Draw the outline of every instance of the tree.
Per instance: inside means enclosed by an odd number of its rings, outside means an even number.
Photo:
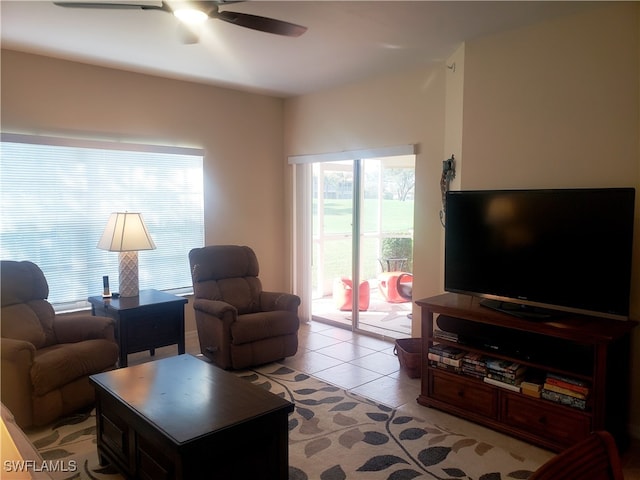
[[[398,200],[406,201],[415,188],[415,169],[404,169],[394,168],[388,170],[385,173],[386,182],[390,189],[396,193]]]

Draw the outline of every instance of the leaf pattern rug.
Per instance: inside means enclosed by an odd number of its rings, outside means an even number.
[[[388,407],[278,364],[271,364],[261,368],[236,372],[238,376],[295,403],[295,411],[289,416],[289,480],[341,480],[345,479],[386,480],[424,479],[441,480],[491,480],[526,479],[540,465],[483,442],[429,423],[423,419],[404,414],[402,410]],[[95,410],[67,417],[43,429],[27,431],[28,435],[45,460],[74,461],[78,468],[76,472],[59,472],[53,476],[57,479],[122,479],[111,466],[101,467],[98,463],[95,440]]]

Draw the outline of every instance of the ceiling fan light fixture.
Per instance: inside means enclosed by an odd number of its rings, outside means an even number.
[[[227,11],[219,11],[218,6],[222,4],[241,2],[247,0],[192,0],[188,3],[184,0],[170,0],[152,3],[121,3],[128,0],[109,0],[102,2],[94,0],[90,1],[74,0],[72,1],[53,1],[56,6],[64,7],[106,9],[134,9],[162,11],[168,13],[173,12],[183,25],[191,29],[203,24],[209,18],[220,20],[235,25],[263,32],[292,37],[298,37],[307,31],[307,27],[271,18],[246,13]],[[194,43],[192,40],[186,43]]]
[[[174,15],[180,20],[185,23],[190,24],[199,24],[204,22],[209,18],[207,14],[201,10],[194,8],[186,7],[178,8],[173,11]]]

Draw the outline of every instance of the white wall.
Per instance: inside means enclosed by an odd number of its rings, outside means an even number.
[[[637,172],[638,148],[637,142],[638,52],[636,3],[625,3],[603,8],[590,9],[586,13],[468,42],[466,46],[464,104],[463,147],[465,154],[463,188],[625,186],[633,186]]]
[[[445,91],[445,67],[441,65],[434,68],[426,68],[380,78],[332,90],[285,100],[285,152],[287,156],[325,153],[417,143],[414,236],[414,296],[420,298],[438,293],[441,289],[440,265],[441,261],[441,235],[443,231],[438,214],[441,207],[439,185],[441,167],[444,156],[443,150]],[[414,334],[419,335],[419,322],[414,322]]]

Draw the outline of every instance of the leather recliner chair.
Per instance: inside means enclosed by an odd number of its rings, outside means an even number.
[[[297,352],[299,321],[297,311],[301,299],[294,294],[263,291],[258,275],[259,269],[257,257],[249,246],[219,245],[192,249],[189,254],[194,293],[193,303],[201,353],[222,369],[238,369],[271,362],[293,355]]]
[[[45,276],[38,266],[28,261],[19,262],[3,260],[0,264],[1,281],[1,401],[13,414],[18,425],[23,428],[44,425],[60,417],[92,404],[95,400],[95,390],[89,381],[89,376],[115,367],[118,357],[118,348],[114,334],[113,319],[82,314],[56,315],[52,306],[47,300],[49,289]]]

